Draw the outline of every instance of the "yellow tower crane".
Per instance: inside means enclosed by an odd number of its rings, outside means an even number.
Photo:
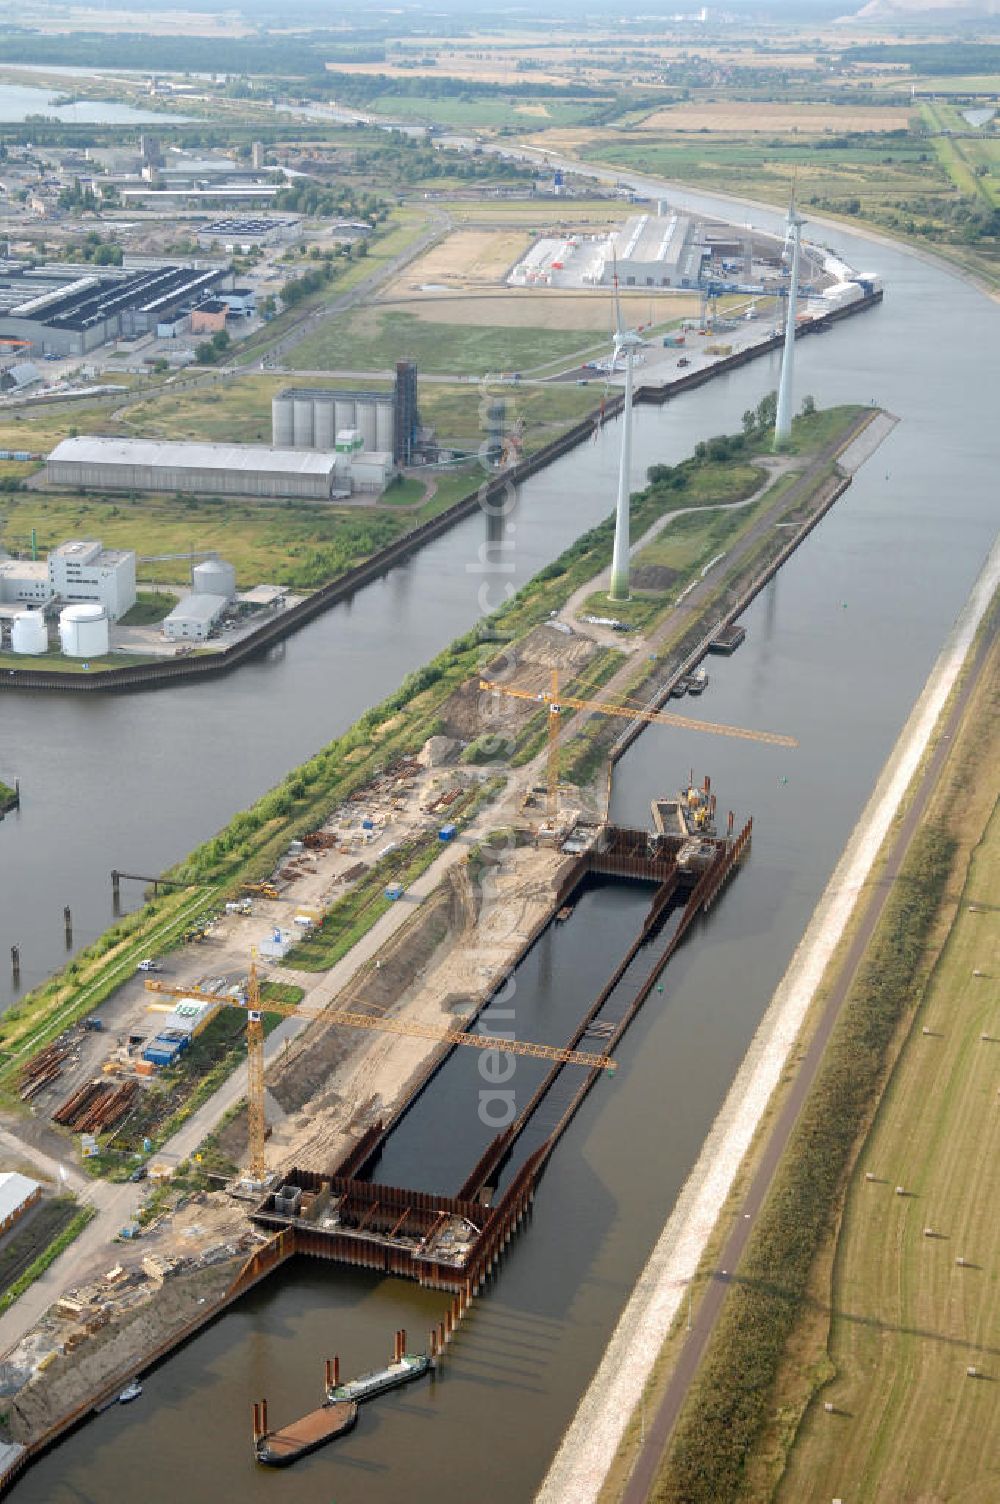
[[[551,688],[547,691],[533,691],[484,679],[480,681],[480,689],[511,698],[542,704],[548,707],[547,788],[546,814],[550,823],[556,819],[558,811],[558,746],[560,713],[564,709],[578,709],[633,721],[638,720],[789,748],[798,746],[796,739],[782,734],[754,730],[706,721],[673,713],[612,704],[580,697],[560,694],[557,669],[551,670]]]
[[[251,1179],[260,1183],[265,1175],[264,1037],[263,1016],[264,1011],[309,1021],[320,1020],[335,1025],[474,1048],[482,1051],[496,1049],[513,1054],[611,1072],[617,1068],[610,1056],[519,1040],[511,1040],[457,1030],[441,1030],[434,1026],[395,1018],[381,1017],[330,1008],[316,1010],[279,1002],[261,1001],[256,962],[251,963],[246,997],[209,993],[194,987],[176,987],[152,980],[145,982],[147,992],[207,1002],[217,1006],[238,1008],[247,1015],[247,1081],[249,1168]]]

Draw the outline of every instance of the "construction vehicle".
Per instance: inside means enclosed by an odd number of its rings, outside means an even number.
[[[208,1002],[215,1006],[241,1008],[247,1016],[247,1081],[249,1173],[252,1182],[262,1185],[266,1176],[265,1143],[267,1133],[264,1102],[264,1012],[307,1021],[319,1020],[336,1025],[488,1051],[493,1050],[614,1073],[616,1064],[607,1054],[598,1054],[456,1030],[446,1030],[413,1021],[326,1008],[316,1010],[269,1000],[262,1002],[256,961],[250,967],[246,995],[216,994],[189,987],[176,987],[155,981],[146,982],[147,992]]]
[[[240,892],[255,894],[270,900],[277,900],[280,896],[279,891],[273,883],[269,882],[252,883],[246,882],[240,884]]]
[[[753,730],[700,720],[663,711],[620,705],[560,694],[557,669],[551,670],[551,687],[549,691],[534,691],[483,679],[478,687],[482,690],[525,701],[541,703],[548,708],[547,793],[546,812],[548,823],[553,824],[558,816],[558,752],[559,720],[562,709],[578,709],[633,721],[637,720],[791,748],[799,745],[794,738],[780,734]]]

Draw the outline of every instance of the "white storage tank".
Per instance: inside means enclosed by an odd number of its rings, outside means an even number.
[[[110,649],[109,622],[104,606],[96,604],[78,604],[65,607],[59,617],[59,634],[62,651],[68,656],[83,658],[95,658],[107,655]]]
[[[26,611],[13,618],[11,640],[12,652],[26,654],[41,654],[48,650],[48,633],[44,617],[41,612]]]
[[[337,397],[335,404],[335,432],[347,428],[353,428],[355,424],[356,404],[353,399]]]
[[[211,558],[196,565],[193,570],[193,591],[197,594],[223,596],[228,600],[234,600],[236,592],[236,575],[234,565],[224,560]]]

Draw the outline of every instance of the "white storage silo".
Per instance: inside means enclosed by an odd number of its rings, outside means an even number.
[[[330,451],[334,449],[335,435],[334,427],[335,405],[333,400],[328,401],[317,399],[314,405],[314,424],[313,447],[319,451]]]
[[[376,414],[376,441],[372,448],[381,452],[394,453],[394,415],[392,403],[386,402],[381,402],[377,405]]]
[[[361,432],[365,449],[370,451],[376,449],[377,429],[376,404],[371,402],[358,402],[357,407],[357,420],[354,426]]]
[[[229,600],[234,599],[236,592],[236,577],[234,565],[224,560],[211,558],[196,565],[193,570],[193,589],[195,593],[222,596]]]
[[[356,403],[353,398],[342,398],[338,396],[335,405],[335,432],[347,428],[353,428],[355,424]]]
[[[12,651],[16,653],[29,654],[41,654],[48,650],[48,633],[44,617],[41,612],[26,611],[13,618],[11,639]]]
[[[59,632],[62,651],[69,657],[94,658],[107,655],[110,649],[109,622],[104,606],[96,604],[80,604],[65,607],[59,617]]]
[[[293,443],[295,448],[311,448],[313,443],[313,402],[311,398],[295,396],[293,403]]]
[[[275,447],[292,447],[294,438],[293,415],[293,403],[291,398],[281,395],[272,399],[272,442]]]

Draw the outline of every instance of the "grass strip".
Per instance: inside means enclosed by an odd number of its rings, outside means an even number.
[[[826,1052],[818,1078],[808,1098],[743,1259],[700,1372],[692,1386],[652,1496],[656,1504],[727,1504],[743,1496],[745,1462],[767,1419],[777,1374],[787,1340],[802,1310],[812,1262],[829,1227],[854,1148],[882,1089],[888,1048],[897,1026],[920,997],[922,956],[952,865],[956,843],[940,830],[918,832]]]
[[[36,1281],[41,1277],[50,1266],[83,1230],[96,1213],[93,1207],[86,1207],[81,1209],[64,1229],[32,1263],[18,1279],[0,1297],[0,1315],[4,1312]]]

